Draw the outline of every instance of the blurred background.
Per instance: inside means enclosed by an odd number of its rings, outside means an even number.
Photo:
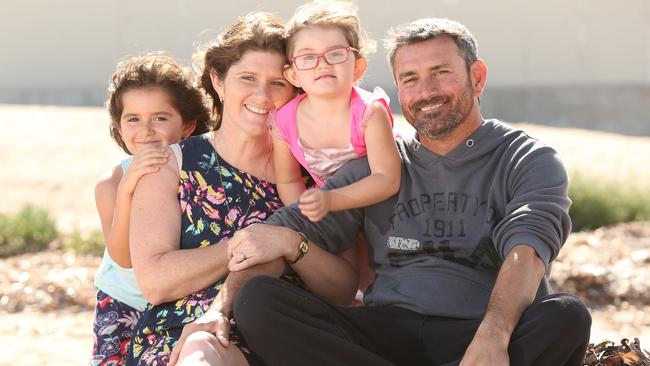
[[[153,51],[164,51],[188,67],[197,46],[212,40],[238,16],[257,10],[273,11],[285,22],[303,1],[293,0],[67,0],[49,1],[3,1],[0,13],[0,242],[0,345],[0,365],[85,365],[92,346],[91,327],[96,290],[92,282],[105,246],[94,202],[94,187],[98,177],[125,156],[108,135],[109,116],[103,107],[108,81],[120,59]],[[429,16],[453,18],[466,25],[478,40],[479,54],[488,63],[488,84],[481,101],[483,115],[507,121],[558,149],[570,175],[571,216],[574,230],[554,264],[551,279],[554,289],[576,294],[589,305],[593,316],[592,342],[618,341],[623,337],[640,337],[644,349],[650,345],[650,237],[650,59],[650,0],[557,0],[535,1],[505,0],[358,0],[362,25],[379,44],[378,52],[371,56],[362,84],[367,87],[381,86],[393,97],[392,104],[398,126],[406,125],[397,104],[391,73],[380,42],[390,26]]]
[[[498,117],[508,121],[532,121],[549,125],[578,127],[635,135],[650,135],[650,2],[646,0],[628,0],[621,2],[602,0],[557,0],[535,1],[503,0],[444,0],[426,1],[404,0],[358,0],[362,24],[374,39],[381,40],[390,26],[428,16],[452,18],[465,24],[478,40],[480,56],[488,62],[489,78],[482,106],[485,117]],[[108,79],[119,59],[149,51],[165,51],[187,66],[196,44],[212,39],[238,16],[254,10],[272,11],[286,21],[302,1],[238,0],[122,0],[104,1],[70,0],[53,1],[23,0],[4,3],[0,15],[0,103],[99,106],[103,104]],[[378,52],[370,58],[364,86],[381,86],[394,95],[391,76],[383,48],[379,47]]]

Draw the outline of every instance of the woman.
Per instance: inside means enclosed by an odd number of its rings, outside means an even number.
[[[133,199],[131,222],[132,261],[139,284],[145,297],[150,302],[139,323],[127,365],[166,365],[185,325],[204,315],[217,295],[221,296],[208,314],[226,323],[229,299],[223,300],[221,290],[224,280],[229,273],[228,263],[255,260],[244,253],[228,253],[229,239],[239,230],[253,223],[263,222],[273,211],[281,206],[274,184],[275,178],[268,124],[269,114],[290,99],[294,93],[293,87],[285,80],[282,71],[286,63],[282,24],[268,13],[255,13],[237,20],[204,52],[204,65],[200,83],[213,101],[213,111],[219,123],[216,131],[186,140],[172,148],[175,156],[155,174],[144,177],[137,186]],[[351,300],[356,289],[356,258],[352,252],[336,257],[316,247],[299,263],[293,266],[299,275],[309,262],[311,266],[328,265],[332,274],[328,286],[319,286],[311,290],[328,300],[339,303]],[[197,352],[191,346],[178,353],[182,364],[244,365],[256,363],[233,328],[229,337],[237,346],[223,347],[211,333],[200,332],[193,334],[191,343],[209,342],[213,353]],[[301,242],[295,232],[284,227],[259,226],[257,232],[268,243],[267,247],[282,253],[292,263]],[[279,275],[286,265],[280,260],[267,265],[267,273]],[[309,277],[302,279],[309,285]]]

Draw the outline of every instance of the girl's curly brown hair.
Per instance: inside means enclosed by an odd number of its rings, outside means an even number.
[[[132,154],[126,146],[119,131],[121,116],[124,106],[123,95],[129,90],[154,87],[160,88],[168,94],[172,106],[177,109],[185,124],[196,120],[196,127],[192,135],[202,134],[213,129],[214,123],[211,119],[202,93],[193,85],[191,74],[176,63],[171,57],[160,54],[149,54],[149,55],[133,57],[119,63],[116,71],[113,75],[109,85],[106,106],[111,117],[110,130],[111,138],[128,154]]]

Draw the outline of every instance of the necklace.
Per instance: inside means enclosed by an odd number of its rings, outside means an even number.
[[[232,231],[236,231],[235,223],[242,218],[246,218],[252,206],[254,205],[255,201],[249,193],[248,206],[244,214],[232,219],[230,223],[228,221],[228,217],[231,211],[229,203],[229,197],[226,191],[223,180],[222,172],[222,168],[227,169],[220,164],[219,154],[217,150],[216,135],[216,131],[214,131],[211,139],[214,147],[215,155],[215,159],[217,166],[217,172],[221,189],[222,189],[227,210],[226,216],[223,221],[234,230]],[[244,196],[240,196],[241,199]]]

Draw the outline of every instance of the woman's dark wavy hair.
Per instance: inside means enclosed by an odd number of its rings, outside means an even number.
[[[194,56],[193,68],[199,75],[198,84],[212,100],[212,113],[218,130],[221,123],[223,110],[223,104],[212,83],[210,76],[211,70],[214,70],[220,79],[224,80],[230,67],[239,61],[244,54],[249,51],[263,51],[274,52],[285,58],[284,25],[280,20],[270,13],[264,12],[255,12],[239,18],[217,37],[215,41],[201,47]]]

